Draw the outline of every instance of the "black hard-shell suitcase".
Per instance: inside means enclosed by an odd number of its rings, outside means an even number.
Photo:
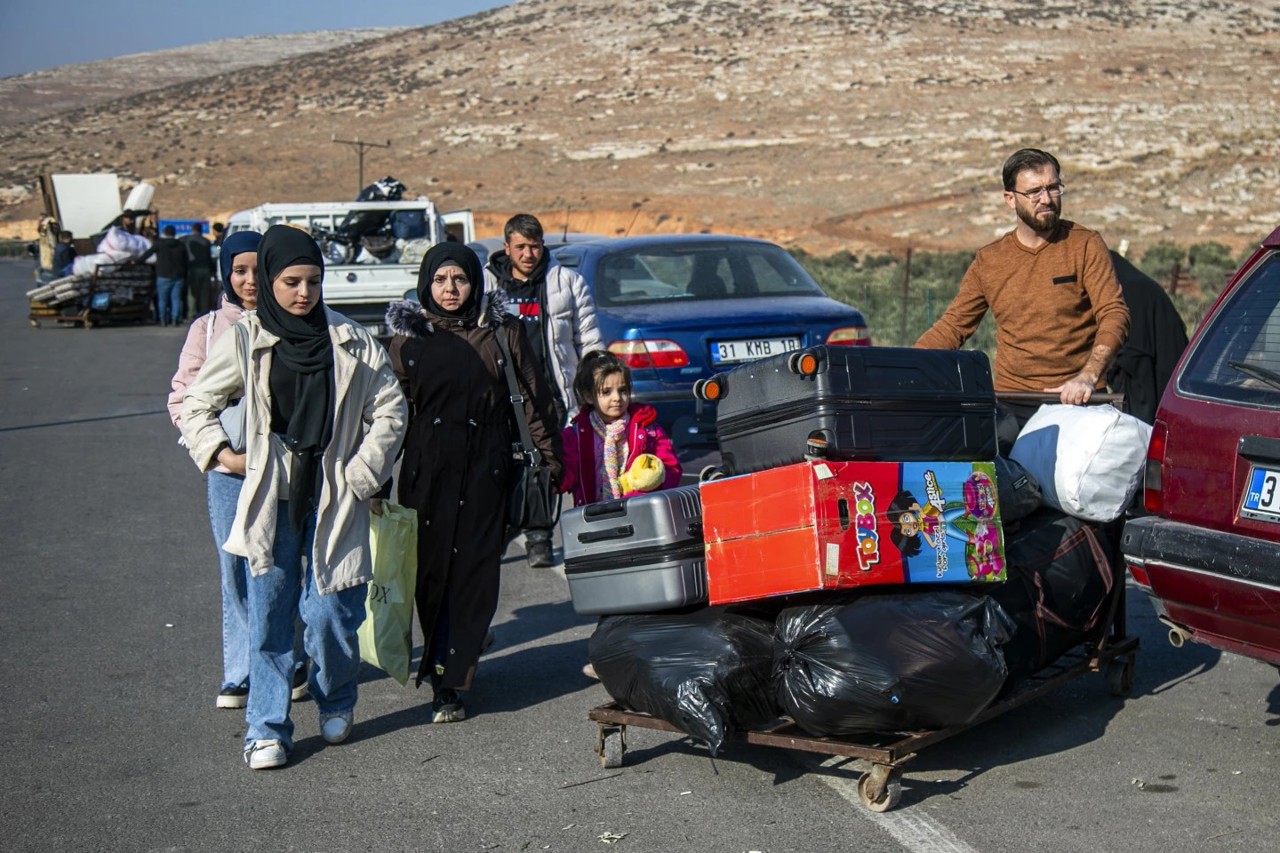
[[[654,612],[707,601],[707,588],[700,494],[697,485],[693,485],[577,507],[564,513],[561,520],[565,560],[565,572],[576,613],[595,615]]]
[[[809,449],[832,459],[879,461],[989,461],[997,455],[996,402],[988,358],[980,351],[952,351],[881,347],[834,347],[818,346],[747,363],[697,385],[695,394],[717,401],[716,428],[725,470],[730,474],[743,474],[803,461]]]

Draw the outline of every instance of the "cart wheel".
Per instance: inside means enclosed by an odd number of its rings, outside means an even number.
[[[622,767],[625,751],[625,746],[622,729],[618,728],[602,728],[600,740],[600,763],[602,768],[611,769]]]
[[[727,384],[721,376],[716,375],[709,378],[697,380],[693,387],[693,394],[695,398],[704,401],[716,401],[723,398],[727,390]]]
[[[858,784],[859,799],[865,807],[874,812],[881,813],[891,810],[900,803],[902,792],[900,773],[883,765],[877,765],[872,771],[863,775]]]
[[[699,482],[706,482],[723,478],[725,475],[722,469],[714,465],[708,465],[703,467],[699,473]]]
[[[1135,658],[1132,654],[1122,659],[1112,659],[1108,664],[1105,676],[1108,690],[1113,696],[1122,697],[1129,695],[1133,686],[1135,675]]]

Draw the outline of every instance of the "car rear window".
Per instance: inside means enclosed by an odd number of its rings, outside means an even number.
[[[788,296],[823,296],[821,289],[786,250],[765,244],[700,244],[691,245],[654,246],[612,253],[602,259],[595,272],[594,296],[598,304],[608,306],[667,301],[690,301]]]
[[[1273,252],[1262,261],[1247,278],[1237,285],[1217,313],[1210,318],[1203,334],[1179,379],[1178,387],[1184,393],[1228,402],[1267,407],[1280,407],[1280,254]]]

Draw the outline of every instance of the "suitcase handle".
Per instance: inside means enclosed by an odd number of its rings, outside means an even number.
[[[614,499],[588,505],[583,512],[584,518],[591,519],[614,516],[626,516],[625,499]]]
[[[577,538],[580,543],[589,543],[619,539],[631,538],[634,534],[634,529],[632,525],[624,525],[615,528],[604,530],[583,532],[579,534]]]

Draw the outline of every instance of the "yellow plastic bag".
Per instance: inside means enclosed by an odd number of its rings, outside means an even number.
[[[417,567],[417,523],[415,510],[384,501],[382,516],[370,514],[370,545],[373,568],[373,578],[368,585],[365,620],[357,631],[361,660],[385,671],[402,685],[408,682],[412,652],[412,637]]]

